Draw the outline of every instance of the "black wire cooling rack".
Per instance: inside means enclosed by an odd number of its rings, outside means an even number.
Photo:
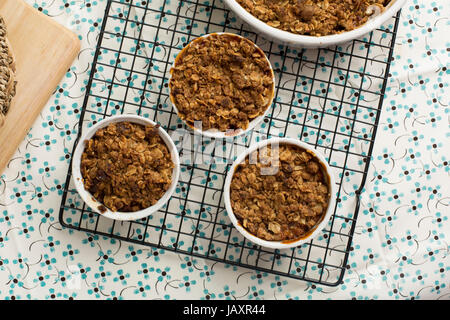
[[[298,49],[284,46],[265,40],[234,16],[220,0],[203,1],[135,0],[108,0],[79,123],[79,137],[84,129],[109,116],[122,113],[139,114],[157,121],[170,133],[185,127],[173,110],[168,95],[168,79],[170,67],[177,53],[190,41],[203,34],[224,31],[240,34],[254,41],[265,51],[273,66],[276,76],[276,97],[271,112],[256,130],[244,137],[224,140],[204,139],[178,145],[183,161],[180,180],[174,195],[163,209],[147,218],[131,222],[118,222],[103,217],[93,212],[82,201],[74,187],[70,167],[64,189],[59,218],[63,226],[135,243],[249,268],[292,278],[333,286],[341,283],[345,272],[360,203],[360,197],[367,175],[392,57],[399,15],[372,33],[346,44],[325,49]],[[273,250],[257,246],[243,238],[232,225],[226,214],[222,198],[225,175],[234,156],[252,143],[272,136],[284,136],[301,139],[324,153],[333,169],[339,189],[335,211],[328,225],[317,238],[295,249]]]

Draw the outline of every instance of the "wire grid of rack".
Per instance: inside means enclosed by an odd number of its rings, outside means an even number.
[[[183,141],[189,141],[185,136],[193,138],[189,143],[177,143],[182,161],[180,180],[175,193],[165,207],[148,218],[130,222],[113,221],[97,214],[84,204],[74,187],[70,167],[65,185],[59,218],[63,226],[135,243],[293,278],[331,286],[341,283],[345,272],[360,203],[360,197],[366,178],[379,119],[394,47],[399,15],[367,36],[340,46],[323,49],[296,49],[270,42],[259,36],[230,12],[220,0],[203,1],[197,0],[187,1],[154,0],[150,2],[133,0],[108,0],[79,123],[78,139],[84,129],[106,117],[117,114],[139,114],[157,121],[171,134],[182,131]],[[286,250],[275,250],[259,247],[242,237],[232,225],[225,210],[222,197],[226,173],[235,156],[252,143],[273,136],[284,136],[303,140],[324,153],[334,171],[339,189],[335,211],[327,226],[317,238],[297,248]],[[191,40],[201,35],[215,32],[230,32],[240,34],[254,41],[265,51],[273,66],[276,76],[276,96],[271,112],[254,131],[245,136],[226,140],[200,139],[184,126],[173,110],[168,95],[168,79],[170,67],[176,55]]]

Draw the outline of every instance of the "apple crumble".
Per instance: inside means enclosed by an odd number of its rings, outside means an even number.
[[[270,64],[262,50],[249,40],[232,34],[212,34],[205,37],[197,38],[184,48],[176,58],[174,66],[171,70],[170,88],[171,92],[171,99],[178,111],[180,118],[194,129],[196,120],[201,122],[203,132],[212,129],[224,132],[241,129],[247,129],[250,121],[264,114],[271,104],[274,93],[274,76]]]
[[[318,158],[310,152],[300,147],[289,144],[281,144],[277,147],[269,145],[253,152],[242,163],[237,166],[232,179],[230,189],[231,206],[235,215],[243,227],[252,234],[264,240],[271,241],[293,241],[309,235],[325,216],[330,198],[329,178],[324,167]]]
[[[297,34],[316,36],[323,36],[341,33],[355,29],[367,22],[370,17],[384,10],[391,0],[236,0],[241,6],[255,17],[271,26],[279,29]]]
[[[135,212],[152,206],[161,198],[171,185],[174,165],[168,148],[158,133],[158,126],[144,125],[128,122],[117,122],[98,130],[92,139],[85,141],[85,148],[81,158],[81,171],[85,188],[89,191],[96,200],[102,203],[98,210],[105,211],[104,206],[112,211],[127,212]]]

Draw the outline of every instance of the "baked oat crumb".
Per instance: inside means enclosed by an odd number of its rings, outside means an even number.
[[[171,71],[171,78],[169,84],[171,92],[171,98],[178,111],[179,115],[189,126],[195,127],[195,121],[201,121],[203,131],[214,129],[223,132],[230,130],[247,129],[250,121],[264,114],[272,102],[274,91],[273,71],[262,50],[256,47],[250,40],[230,34],[212,34],[204,37],[197,38],[180,52]]]
[[[302,148],[289,144],[282,144],[277,148],[267,147],[255,151],[248,156],[245,161],[237,166],[231,182],[230,191],[230,198],[233,212],[244,228],[259,238],[270,241],[282,241],[295,240],[307,236],[311,231],[323,218],[327,210],[330,197],[329,181],[319,160],[309,152]],[[274,166],[274,174],[269,174],[263,170]]]
[[[391,0],[236,0],[240,5],[255,17],[271,26],[279,29],[297,34],[316,36],[323,36],[337,34],[355,29],[367,22],[368,20],[376,11],[381,12],[387,7]]]
[[[168,148],[158,133],[158,126],[144,125],[127,122],[117,122],[98,130],[92,139],[85,141],[85,149],[81,158],[81,170],[84,186],[101,205],[97,208],[104,212],[106,207],[113,211],[126,212],[135,212],[152,206],[161,198],[171,185],[174,165]]]

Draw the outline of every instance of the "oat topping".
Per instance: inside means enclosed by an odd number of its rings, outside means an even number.
[[[312,229],[322,220],[327,210],[330,194],[329,182],[322,165],[316,157],[304,149],[290,144],[280,144],[278,148],[268,146],[255,151],[248,156],[245,161],[237,166],[231,182],[230,191],[231,205],[235,215],[245,229],[259,238],[270,241],[283,241],[294,240],[307,236]],[[268,168],[272,168],[273,172],[269,174]]]
[[[384,10],[391,0],[236,0],[241,6],[257,18],[262,21],[273,27],[298,34],[316,36],[322,36],[341,33],[355,29],[366,23],[373,14]]]
[[[177,109],[180,117],[193,127],[195,121],[201,121],[203,131],[214,129],[224,132],[228,130],[247,129],[250,121],[259,116],[263,115],[272,102],[274,90],[273,72],[262,50],[256,47],[250,40],[230,34],[213,34],[206,37],[198,38],[189,44],[177,57],[174,68],[171,69],[171,79],[169,84],[171,91],[171,98]]]
[[[11,105],[12,100],[16,93],[16,87],[17,83],[16,78],[16,71],[14,54],[12,53],[12,49],[10,44],[7,38],[6,28],[6,24],[3,18],[0,15],[0,127],[4,126],[6,115]]]
[[[103,205],[113,211],[126,212],[135,212],[152,206],[161,198],[171,185],[174,165],[168,148],[158,133],[158,127],[150,125],[143,125],[127,122],[117,122],[98,130],[92,139],[85,141],[85,149],[81,159],[81,171],[85,187],[93,196],[96,200],[102,203],[98,210],[104,210]]]

